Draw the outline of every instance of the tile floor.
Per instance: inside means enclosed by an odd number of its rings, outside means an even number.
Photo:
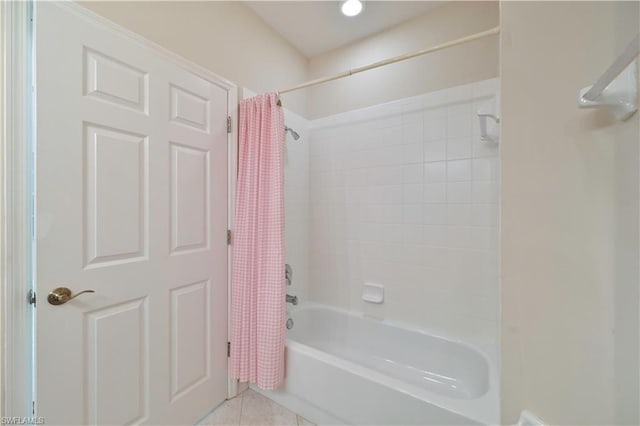
[[[314,424],[249,388],[236,397],[223,403],[199,424],[203,426],[232,426],[315,426]]]

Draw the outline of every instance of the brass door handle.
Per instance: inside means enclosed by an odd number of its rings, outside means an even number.
[[[73,299],[82,294],[87,293],[94,293],[94,290],[88,290],[82,291],[73,295],[70,289],[65,287],[58,287],[51,291],[48,295],[47,299],[50,304],[55,305],[60,305],[65,303],[72,299]]]

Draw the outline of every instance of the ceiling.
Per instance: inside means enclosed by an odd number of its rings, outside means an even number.
[[[315,56],[385,30],[411,18],[423,14],[437,6],[441,5],[444,1],[364,1],[364,9],[361,14],[355,17],[345,17],[340,11],[340,1],[245,1],[245,3],[286,39],[308,57]]]

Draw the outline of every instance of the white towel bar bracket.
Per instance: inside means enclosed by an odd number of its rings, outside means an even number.
[[[580,108],[610,108],[619,120],[627,120],[638,108],[638,69],[637,58],[640,54],[640,32],[631,41],[613,63],[593,85],[580,90],[578,104]]]
[[[580,90],[579,95],[578,104],[580,108],[610,108],[618,120],[625,120],[632,116],[638,108],[638,71],[637,60],[627,66],[611,83],[604,88],[599,96],[594,100],[589,100],[585,98],[585,94],[594,86],[589,86]]]

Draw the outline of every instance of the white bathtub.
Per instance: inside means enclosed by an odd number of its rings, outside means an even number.
[[[320,305],[306,305],[295,310],[292,314],[295,324],[293,329],[289,331],[287,343],[287,377],[283,388],[274,392],[259,391],[292,410],[319,424],[443,425],[498,424],[498,397],[495,363],[480,350],[461,342],[394,325]]]

